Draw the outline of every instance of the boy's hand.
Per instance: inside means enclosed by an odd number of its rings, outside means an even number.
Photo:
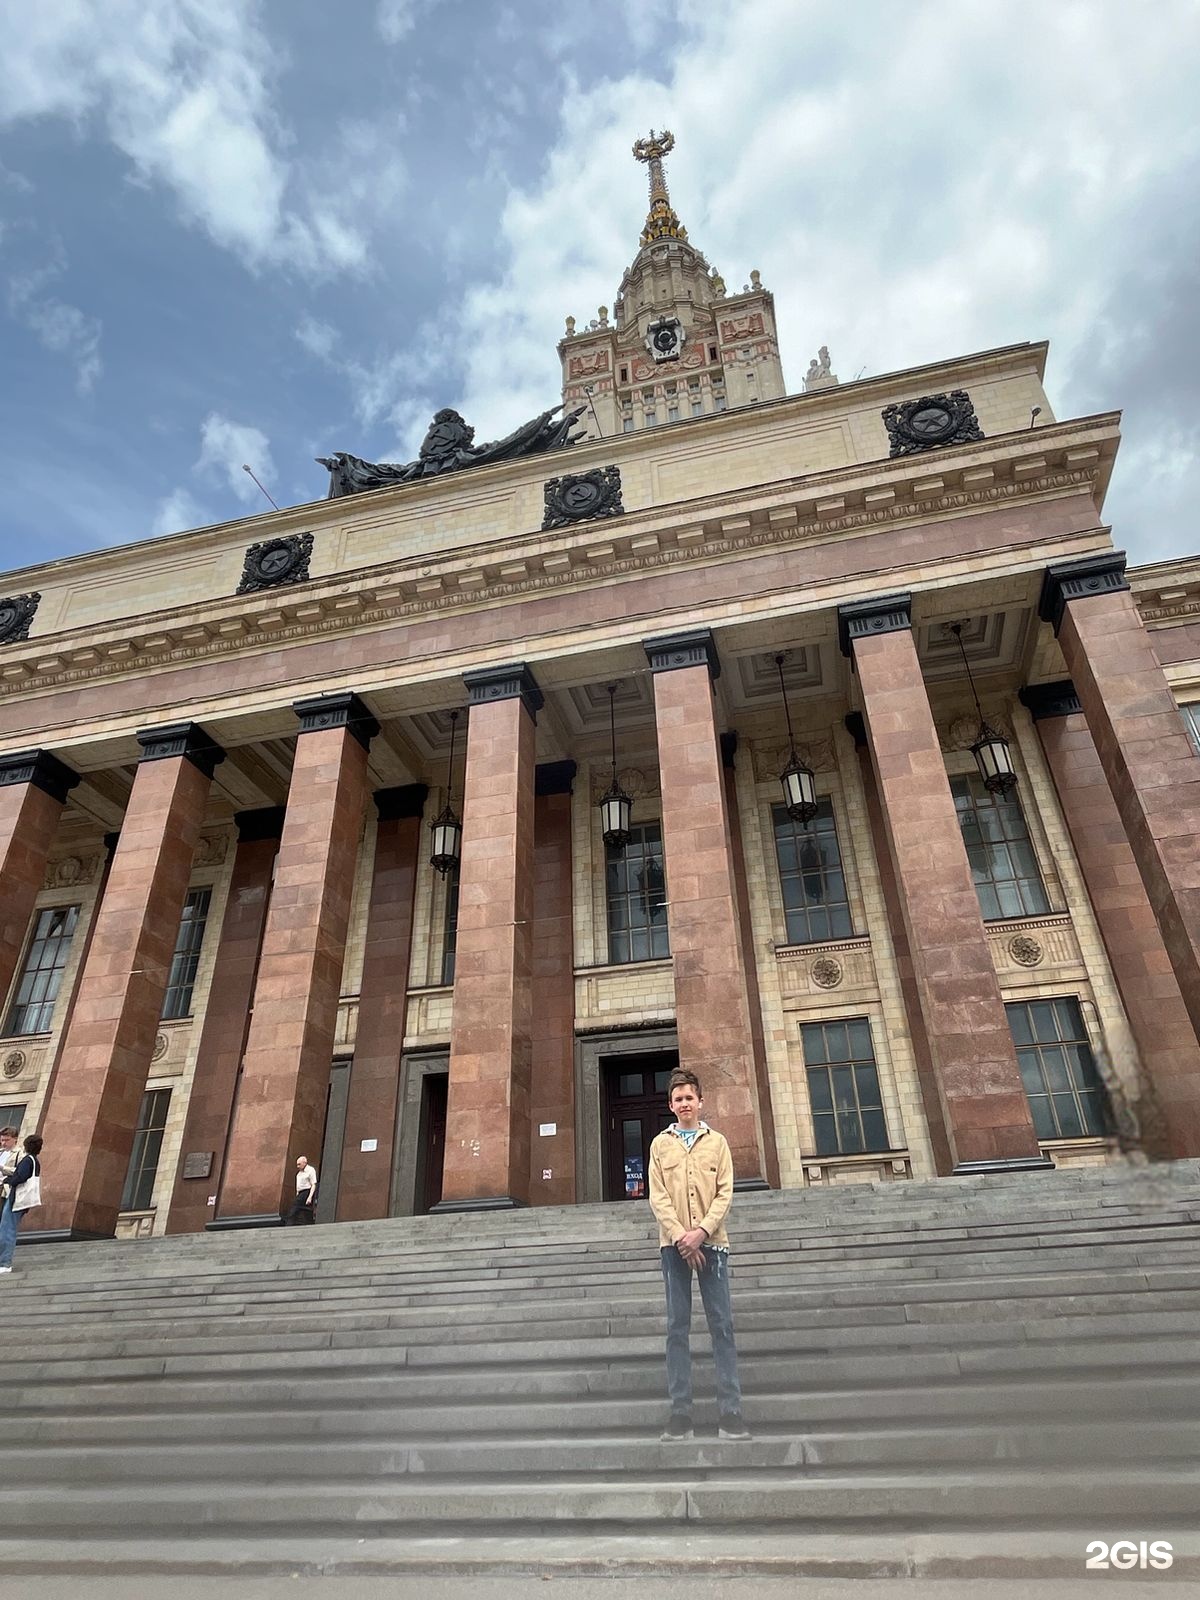
[[[698,1227],[683,1234],[677,1242],[675,1246],[689,1266],[694,1270],[702,1270],[705,1264],[702,1246],[708,1237],[704,1229]]]

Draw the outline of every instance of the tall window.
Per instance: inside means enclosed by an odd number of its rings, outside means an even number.
[[[20,977],[4,1030],[8,1036],[40,1033],[50,1030],[54,1010],[78,917],[79,905],[47,908],[37,913]]]
[[[818,1155],[853,1154],[888,1150],[889,1144],[869,1024],[865,1017],[846,1021],[806,1024],[800,1028]]]
[[[853,930],[831,801],[819,800],[817,814],[806,827],[791,820],[783,806],[773,807],[774,834],[789,944],[801,944],[851,936]]]
[[[166,1088],[146,1091],[142,1098],[136,1131],[120,1207],[121,1211],[138,1211],[150,1209],[171,1092]]]
[[[184,907],[170,970],[162,1014],[164,1021],[191,1015],[193,990],[211,897],[211,889],[204,887],[189,891]]]
[[[666,957],[670,954],[667,925],[665,876],[660,823],[650,823],[632,827],[630,839],[622,852],[607,851],[606,880],[609,956],[611,964]]]
[[[443,985],[453,985],[455,977],[456,951],[460,878],[459,863],[455,862],[447,877],[441,981]]]
[[[1200,702],[1183,705],[1179,708],[1184,720],[1185,726],[1194,748],[1200,754]]]
[[[1104,1135],[1111,1131],[1111,1120],[1106,1092],[1098,1074],[1078,1002],[1073,997],[1005,1005],[1037,1136],[1040,1140]]]
[[[1049,912],[1050,907],[1020,803],[1015,796],[1003,797],[989,793],[978,774],[951,778],[951,785],[984,921]]]

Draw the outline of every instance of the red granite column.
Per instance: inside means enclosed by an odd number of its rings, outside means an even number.
[[[68,1238],[113,1236],[192,865],[214,768],[224,755],[197,725],[189,723],[138,733],[143,752],[92,933],[42,1130],[54,1176],[38,1232]]]
[[[702,1083],[706,1119],[727,1137],[731,1150],[738,1189],[764,1188],[777,1179],[775,1153],[765,1137],[773,1122],[756,1080],[751,1009],[740,935],[736,875],[711,682],[720,670],[711,634],[706,631],[646,641],[645,648],[653,671],[668,898],[668,920],[673,964],[680,1065],[695,1072]]]
[[[911,630],[908,596],[893,596],[839,608],[840,638],[857,671],[885,826],[913,964],[914,979],[956,1173],[1050,1166],[1039,1150]]]
[[[9,992],[46,871],[47,859],[68,792],[80,779],[48,751],[32,750],[0,756],[0,1006]]]
[[[1158,1117],[1163,1121],[1159,1154],[1176,1157],[1200,1155],[1200,1049],[1128,838],[1072,683],[1033,685],[1020,695],[1033,716],[1145,1074],[1157,1104],[1142,1119],[1143,1134],[1153,1138]]]
[[[532,1204],[567,1205],[575,1203],[574,974],[572,896],[572,786],[577,768],[573,760],[537,766],[535,782],[533,951],[532,956],[531,1112],[530,1200]],[[547,1123],[556,1126],[555,1134],[542,1136],[538,1130]]]
[[[214,1230],[274,1225],[294,1197],[294,1160],[301,1154],[318,1161],[326,1112],[349,913],[367,794],[367,750],[379,727],[355,694],[339,693],[295,703],[300,729],[255,988],[252,1014],[216,1216],[207,1225]]]
[[[415,891],[422,840],[422,815],[428,792],[426,785],[416,784],[376,792],[378,820],[353,1059],[351,1065],[337,1204],[337,1221],[364,1220],[390,1215],[391,1181],[399,1106],[400,1062],[405,1030]],[[363,1140],[376,1141],[374,1150],[363,1151]]]
[[[240,812],[236,819],[239,836],[201,1032],[183,1134],[180,1160],[165,1230],[168,1234],[202,1231],[215,1212],[208,1202],[220,1189],[240,1066],[250,1021],[253,994],[271,886],[272,873],[284,816],[282,807]]]
[[[530,1072],[532,1048],[532,997],[535,717],[543,699],[527,667],[519,664],[464,675],[470,698],[443,1190],[435,1211],[503,1209],[528,1203],[530,1152]]]
[[[1052,623],[1161,934],[1194,1030],[1200,1035],[1200,762],[1185,732],[1178,708],[1125,580],[1125,555],[1116,552],[1048,568],[1040,606],[1041,616]]]

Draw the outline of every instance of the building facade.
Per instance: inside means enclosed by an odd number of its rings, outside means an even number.
[[[653,135],[636,149],[650,167],[651,212],[614,310],[560,342],[564,400],[589,431],[574,448],[444,474],[18,571],[0,583],[0,1115],[46,1137],[44,1236],[101,1236],[257,1226],[279,1219],[299,1153],[319,1162],[324,1218],[639,1198],[671,1066],[693,1066],[747,1187],[872,1182],[1111,1160],[1200,1154],[1200,562],[1127,570],[1102,513],[1119,434],[1116,414],[1056,421],[1042,384],[1047,346],[1030,343],[847,384],[814,361],[804,394],[785,395],[770,295],[757,276],[735,295],[687,240],[661,174],[670,135]],[[606,846],[600,802],[616,788],[633,801],[625,842]],[[461,842],[434,865],[434,823],[461,820]]]

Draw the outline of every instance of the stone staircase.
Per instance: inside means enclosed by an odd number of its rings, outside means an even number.
[[[0,1484],[0,1570],[12,1574],[708,1573],[943,1578],[1006,1575],[1083,1578],[1089,1541],[1169,1540],[1175,1562],[1158,1583],[1200,1575],[1200,1162],[739,1196],[733,1212],[734,1309],[752,1443],[718,1442],[712,1400],[699,1404],[694,1442],[664,1445],[663,1309],[654,1230],[646,1207],[598,1206],[99,1244],[23,1246],[1,1291],[9,1464]],[[711,1372],[698,1302],[693,1346],[701,1394]]]

